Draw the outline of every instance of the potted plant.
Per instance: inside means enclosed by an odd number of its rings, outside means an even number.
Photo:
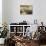
[[[3,26],[3,31],[0,31],[0,44],[4,44],[4,41],[7,36],[8,31],[6,22]]]

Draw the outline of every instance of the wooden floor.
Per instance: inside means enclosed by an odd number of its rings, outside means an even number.
[[[46,46],[46,45],[39,45],[42,46]]]
[[[35,43],[34,45],[34,42],[32,46],[40,46],[37,44]],[[46,46],[46,45],[39,45],[41,46]],[[4,46],[5,45],[0,45],[0,46]]]
[[[4,44],[0,44],[0,46],[4,46]]]
[[[46,46],[46,45],[39,45],[37,41],[32,41],[32,45],[30,46]],[[0,46],[4,46],[5,45],[1,45],[0,43]]]
[[[32,41],[32,46],[46,46],[46,44],[44,45],[38,45],[40,44],[36,41]]]

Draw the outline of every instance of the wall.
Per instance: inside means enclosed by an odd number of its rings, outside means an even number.
[[[29,23],[29,24],[34,23],[34,19],[37,19],[39,25],[41,21],[43,21],[45,26],[46,24],[46,0],[4,0],[3,3],[4,3],[3,6],[4,4],[3,8],[4,6],[3,11],[4,11],[3,14],[3,22],[6,21],[7,23],[11,23],[15,22],[13,23],[17,22],[17,23],[22,21],[25,20]],[[19,10],[20,12],[20,4],[32,4],[33,8],[33,14],[31,15],[27,15],[23,16],[23,14],[21,17]]]
[[[7,0],[2,0],[2,21],[3,25],[5,21],[6,22],[8,23],[8,19],[7,8]]]
[[[11,5],[13,6],[10,6],[11,10],[11,15],[9,15],[9,20],[10,24],[12,22],[16,23],[14,22],[17,22],[17,23],[22,21],[25,20],[30,22],[31,20],[32,19],[34,18],[32,17],[33,15],[34,14],[30,15],[23,16],[23,14],[21,17],[20,12],[20,5],[24,3],[25,5],[25,3],[28,4],[32,4],[32,1],[31,0],[27,1],[29,0],[22,1],[24,0],[11,0]],[[9,7],[8,5],[7,7]],[[31,19],[29,19],[30,17]],[[8,1],[7,0],[7,2],[8,2]],[[9,1],[9,3],[10,3],[10,2]],[[9,8],[9,10],[10,10],[10,9]],[[8,12],[9,12],[9,11],[8,10]],[[34,20],[32,20],[32,21],[33,21]],[[14,21],[14,20],[15,20],[15,21]]]
[[[37,19],[39,24],[40,24],[41,21],[45,22],[44,23],[45,26],[46,24],[46,7],[45,3],[46,5],[46,0],[37,0],[39,1],[35,0],[33,4],[34,4],[34,15],[36,19]]]
[[[0,27],[2,27],[2,0],[0,0]]]

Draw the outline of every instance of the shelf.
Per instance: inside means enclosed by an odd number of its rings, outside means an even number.
[[[9,32],[12,33],[16,33],[14,32]]]
[[[24,33],[22,32],[15,32],[18,33]]]
[[[32,26],[30,25],[9,25],[10,29],[10,33],[14,33],[18,34],[16,35],[22,34],[22,36],[25,36],[26,32],[26,28]],[[14,32],[15,29],[16,32]],[[13,32],[11,32],[11,31],[12,31]]]
[[[30,25],[8,25],[11,26],[32,26]]]
[[[24,33],[22,32],[15,32],[18,33]],[[14,32],[9,32],[12,33],[16,33]]]

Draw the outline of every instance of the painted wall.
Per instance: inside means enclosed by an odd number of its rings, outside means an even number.
[[[0,0],[0,27],[2,27],[2,0]]]
[[[23,0],[11,0],[10,2],[8,0],[7,3],[10,3],[10,5],[7,4],[7,13],[9,14],[7,15],[9,18],[8,19],[11,24],[13,21],[14,23],[17,22],[18,23],[18,22],[22,22],[23,20],[25,20],[29,22],[31,21],[31,19],[33,19],[33,17],[32,18],[33,14],[32,15],[25,15],[24,17],[23,15],[20,15],[20,6],[21,4],[32,4],[33,5],[31,0],[28,1],[28,0],[23,1]],[[31,18],[31,19],[28,19]],[[11,12],[9,13],[9,12]],[[9,10],[8,9],[9,9]],[[14,21],[15,20],[15,21]],[[32,21],[33,21],[33,20]]]
[[[8,19],[7,8],[7,0],[2,0],[2,21],[3,25],[5,21],[6,22],[8,23]]]
[[[4,7],[3,10],[3,22],[6,21],[7,23],[11,23],[15,22],[13,23],[18,22],[16,23],[21,22],[24,20],[26,20],[29,24],[34,23],[34,18],[35,20],[36,18],[39,25],[41,21],[43,21],[45,26],[46,24],[46,0],[4,0],[3,3],[4,3],[3,6]],[[27,15],[23,16],[23,14],[21,17],[20,12],[20,5],[23,4],[32,4],[33,8],[33,14],[31,15]]]

